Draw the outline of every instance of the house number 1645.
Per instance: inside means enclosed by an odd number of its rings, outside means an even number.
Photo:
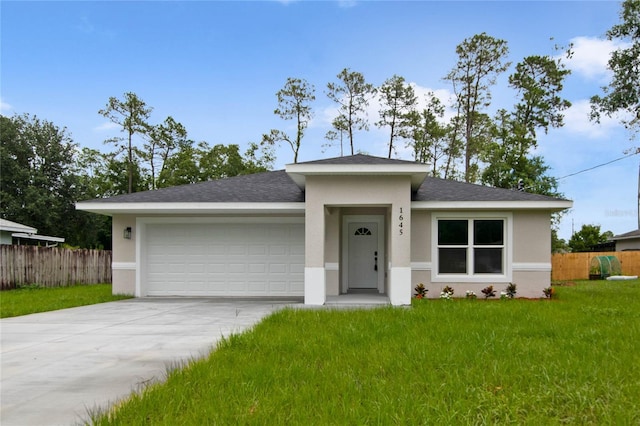
[[[404,208],[400,207],[398,219],[399,221],[398,227],[399,225],[399,235],[403,235],[404,231],[404,214],[403,209]]]

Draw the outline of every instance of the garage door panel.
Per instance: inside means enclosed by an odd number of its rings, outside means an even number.
[[[271,256],[286,255],[288,252],[288,246],[286,245],[279,245],[275,244],[269,246],[269,255]]]
[[[245,256],[247,253],[247,247],[248,246],[244,245],[233,244],[228,246],[228,250],[226,254],[233,256],[236,255],[241,256]]]
[[[169,295],[254,296],[282,295],[303,296],[304,258],[304,224],[176,224],[158,225],[147,225],[144,249],[146,253],[146,295]]]

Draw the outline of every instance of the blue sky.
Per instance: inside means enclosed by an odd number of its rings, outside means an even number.
[[[300,1],[221,2],[207,1],[162,2],[6,1],[1,2],[0,112],[4,115],[29,113],[67,128],[78,145],[108,151],[103,141],[119,133],[98,112],[110,97],[132,91],[154,108],[151,119],[158,124],[170,115],[185,126],[192,140],[245,146],[273,128],[289,130],[291,124],[275,117],[276,94],[289,76],[303,78],[315,86],[314,118],[306,134],[298,160],[303,161],[340,155],[338,147],[323,151],[324,137],[336,108],[325,95],[326,86],[345,66],[361,73],[376,86],[396,73],[406,78],[421,95],[432,89],[446,102],[452,89],[442,78],[456,63],[455,47],[465,39],[481,32],[507,40],[513,64],[530,55],[555,55],[554,46],[574,43],[575,55],[566,65],[572,70],[562,94],[574,104],[566,113],[565,127],[541,136],[538,151],[552,168],[551,175],[561,177],[623,156],[634,143],[616,120],[604,120],[600,126],[588,121],[588,100],[609,80],[605,65],[614,44],[605,40],[604,33],[619,20],[620,3],[613,1],[500,1],[444,2]],[[637,205],[639,155],[594,170],[561,180],[559,190],[574,201],[574,208],[565,215],[559,229],[561,238],[570,238],[572,225],[577,231],[582,224],[596,224],[617,234],[638,228]],[[386,131],[371,126],[371,131],[356,133],[355,148],[374,155],[385,156]],[[492,110],[512,107],[516,96],[507,86],[507,72],[493,89]],[[276,169],[293,161],[293,154],[286,145],[277,150]],[[371,124],[378,119],[374,103],[368,112]],[[409,150],[399,149],[398,158],[412,159]]]

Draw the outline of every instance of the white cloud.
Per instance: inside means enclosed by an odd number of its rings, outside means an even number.
[[[1,99],[0,100],[0,112],[11,112],[14,110],[13,106],[5,102]]]
[[[434,96],[439,99],[441,103],[445,106],[445,111],[443,119],[443,122],[449,122],[455,115],[455,111],[450,106],[452,103],[454,95],[449,89],[434,89],[420,86],[414,82],[410,83],[413,88],[418,99],[418,109],[420,110],[426,108],[429,93],[433,93]]]
[[[420,110],[426,107],[428,94],[432,92],[434,96],[439,99],[446,108],[443,121],[448,121],[454,116],[454,111],[449,108],[453,95],[448,89],[434,89],[427,87],[420,86],[413,82],[408,83],[412,86],[416,95],[418,102],[417,108]],[[338,114],[338,107],[334,104],[321,109],[310,126],[313,125],[318,127],[323,126],[331,126],[332,121]],[[372,129],[376,126],[373,124],[379,120],[379,112],[381,108],[380,100],[378,94],[370,99],[366,112]]]
[[[340,8],[349,8],[354,7],[357,5],[357,1],[355,0],[338,0],[338,4]]]
[[[118,124],[111,122],[104,122],[104,123],[98,126],[93,129],[94,131],[101,132],[116,129],[120,127]]]
[[[617,117],[613,117],[601,116],[601,123],[596,123],[589,120],[589,115],[591,108],[589,100],[580,100],[572,103],[572,106],[564,112],[564,129],[568,132],[586,137],[590,139],[599,139],[607,136],[613,129],[621,128],[620,119]]]
[[[562,58],[567,64],[568,68],[574,72],[582,75],[588,79],[605,82],[609,80],[611,72],[607,67],[608,61],[612,52],[619,49],[629,47],[628,43],[623,43],[619,41],[613,41],[591,37],[580,36],[571,39],[573,55],[570,59]]]

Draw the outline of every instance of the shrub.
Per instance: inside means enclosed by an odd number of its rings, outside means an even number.
[[[474,291],[468,290],[467,289],[465,297],[468,299],[470,299],[475,300],[477,297],[476,293]]]
[[[422,299],[425,298],[428,291],[428,289],[426,289],[423,283],[419,283],[414,289],[415,293],[416,293],[415,297],[418,299]]]
[[[517,292],[516,289],[517,285],[513,283],[509,283],[506,288],[505,292],[507,297],[513,299],[515,296]]]
[[[454,291],[452,287],[448,286],[447,286],[443,288],[440,295],[440,298],[445,299],[451,299],[453,297]]]
[[[486,287],[480,291],[484,294],[485,298],[486,299],[490,297],[494,297],[496,294],[496,293],[492,285]]]
[[[555,292],[554,288],[550,286],[542,290],[545,297],[550,299],[554,297]]]

